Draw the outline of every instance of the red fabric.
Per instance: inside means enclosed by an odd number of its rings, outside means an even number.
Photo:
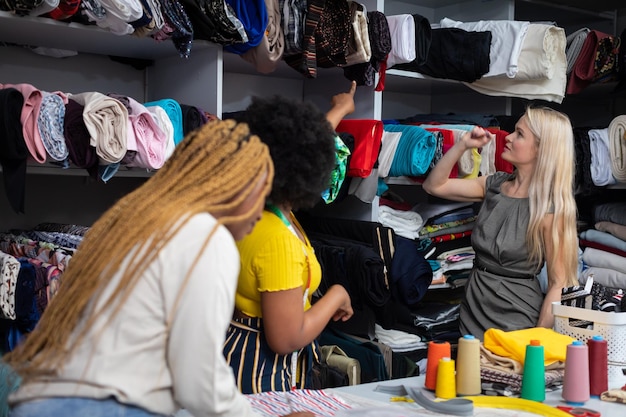
[[[588,34],[573,67],[568,80],[566,94],[574,94],[578,93],[593,82],[597,74],[596,62],[598,52],[598,48],[601,40],[613,36],[596,30],[591,30]]]
[[[382,136],[384,131],[383,121],[371,119],[344,119],[337,126],[336,131],[340,133],[344,132],[351,134],[354,138],[354,148],[350,157],[347,175],[353,177],[359,177],[364,178],[370,175],[374,166],[377,161],[381,145]]]
[[[505,146],[506,142],[505,138],[510,133],[495,127],[491,127],[486,129],[492,133],[496,135],[495,142],[496,146],[494,158],[494,164],[497,171],[501,171],[509,173],[513,173],[514,167],[510,162],[504,160],[501,156]]]
[[[583,239],[579,239],[579,245],[583,248],[589,247],[595,249],[596,249],[621,256],[626,258],[626,251],[623,251],[617,248],[611,247],[607,245],[600,243],[587,240]]]
[[[375,86],[375,91],[380,92],[384,91],[384,85],[386,76],[387,62],[387,58],[384,58],[386,59],[380,62],[379,73],[379,80],[376,87]]]

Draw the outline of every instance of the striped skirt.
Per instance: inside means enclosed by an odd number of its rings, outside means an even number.
[[[232,319],[226,337],[223,350],[226,360],[233,370],[237,384],[241,392],[245,394],[252,394],[270,391],[290,391],[292,379],[291,365],[292,354],[282,355],[273,352],[269,346],[264,336],[261,318]],[[312,344],[300,350],[298,356],[296,385],[297,389],[312,388],[312,380],[311,371],[314,363],[319,363],[321,357],[318,344],[315,340]]]

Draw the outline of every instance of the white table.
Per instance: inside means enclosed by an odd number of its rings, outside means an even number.
[[[405,385],[413,387],[424,388],[424,376],[418,376],[399,379],[363,384],[352,386],[336,388],[327,390],[334,393],[352,403],[366,407],[379,406],[391,404],[390,398],[394,395],[381,392],[375,390],[378,385],[393,386]],[[599,411],[603,417],[622,417],[626,416],[626,404],[617,403],[602,401],[598,399],[590,399],[583,407]],[[561,405],[566,405],[561,396],[561,390],[546,392],[545,404],[554,406]],[[428,398],[434,399],[434,394],[426,389],[422,389]],[[417,404],[411,404],[412,407],[417,407]],[[403,404],[394,402],[393,404]]]

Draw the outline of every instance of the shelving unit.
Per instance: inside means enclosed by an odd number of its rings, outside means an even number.
[[[171,41],[158,42],[150,38],[118,36],[97,27],[56,21],[41,17],[22,17],[0,11],[0,83],[28,82],[47,92],[58,90],[74,93],[89,91],[113,92],[130,96],[142,102],[169,97],[186,104],[195,105],[218,116],[245,108],[253,96],[283,95],[310,100],[323,110],[329,108],[331,96],[347,89],[350,85],[341,68],[319,69],[317,79],[307,79],[283,62],[273,74],[261,74],[238,56],[223,51],[221,46],[202,41],[194,41],[189,59],[181,58]],[[444,17],[464,21],[508,19],[553,20],[567,28],[593,23],[600,30],[616,30],[626,26],[621,1],[608,1],[460,0],[364,0],[366,10],[379,10],[387,15],[419,13],[434,24]],[[461,112],[482,112],[486,114],[512,115],[524,108],[525,100],[482,95],[455,81],[427,78],[420,74],[393,69],[387,71],[384,92],[375,92],[373,87],[359,87],[355,96],[356,110],[349,118],[380,119],[401,118],[420,113]],[[88,212],[93,219],[106,208],[111,200],[75,203],[84,191],[73,189],[76,181],[90,182],[83,170],[65,170],[44,166],[29,166],[26,216],[12,214],[5,199],[0,199],[0,228],[31,225],[39,220],[38,206],[61,200],[54,208],[61,218],[70,218],[78,212]],[[572,115],[574,121],[601,123],[626,109],[626,99],[609,95],[610,86],[604,85],[565,99],[561,109]],[[150,174],[141,170],[122,171],[106,184],[97,185],[100,194],[110,193],[113,198],[142,182]],[[376,214],[370,205],[357,202],[348,202],[333,209],[342,215],[373,220]],[[74,56],[55,58],[37,54],[30,47],[10,46],[14,44],[76,52]],[[139,69],[120,61],[119,57],[139,64]],[[406,184],[404,179],[391,179],[392,186]],[[50,182],[57,184],[68,182],[68,187],[49,187]]]

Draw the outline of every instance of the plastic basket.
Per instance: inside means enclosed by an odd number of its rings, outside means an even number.
[[[595,335],[601,335],[607,342],[609,368],[608,372],[609,388],[618,388],[626,383],[626,348],[626,312],[622,313],[607,312],[561,305],[558,301],[551,305],[555,320],[553,328],[556,332],[570,336],[580,341],[585,342]],[[583,323],[587,325],[584,327],[576,327]]]

